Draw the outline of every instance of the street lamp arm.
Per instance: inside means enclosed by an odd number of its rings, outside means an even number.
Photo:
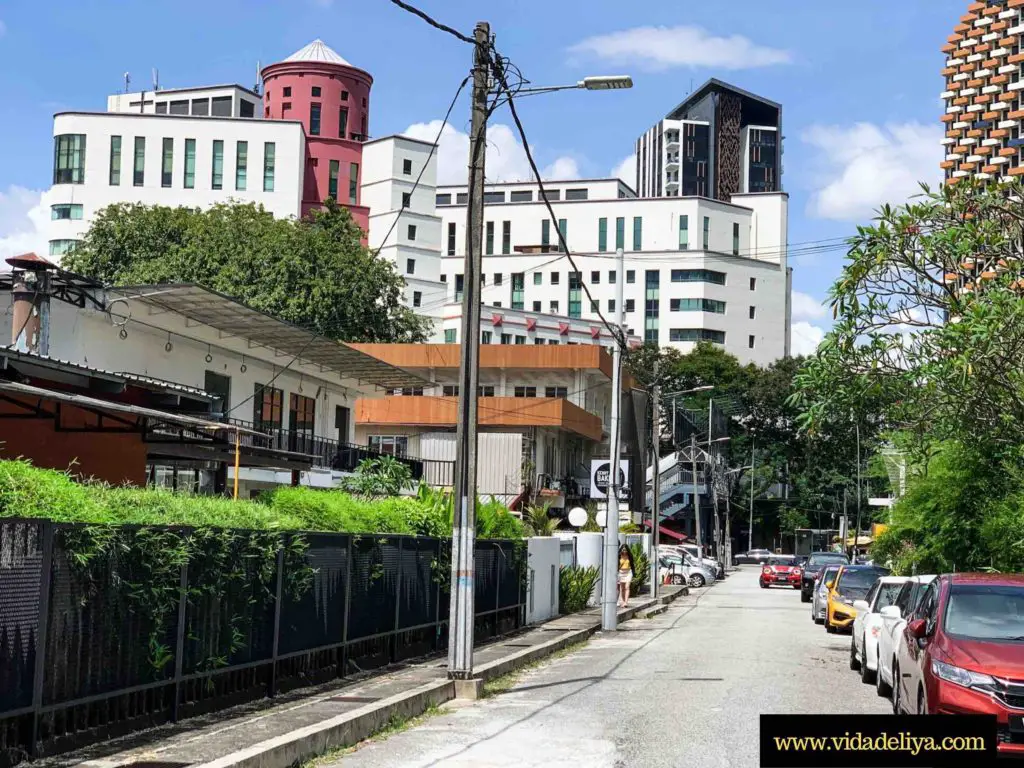
[[[627,75],[616,75],[614,76],[595,76],[587,77],[574,84],[547,86],[541,86],[529,88],[521,88],[514,93],[516,97],[574,89],[597,90],[616,90],[632,88],[633,84],[632,78]]]

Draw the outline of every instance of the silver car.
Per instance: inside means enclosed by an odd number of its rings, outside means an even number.
[[[823,569],[821,577],[815,581],[812,593],[811,615],[814,622],[820,624],[824,623],[827,610],[828,590],[825,584],[835,578],[841,565],[837,564],[828,566]]]

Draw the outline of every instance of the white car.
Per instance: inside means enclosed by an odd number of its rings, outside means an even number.
[[[908,577],[893,603],[880,611],[882,622],[878,638],[877,653],[876,688],[878,695],[887,697],[892,694],[893,680],[893,673],[898,646],[907,618],[914,609],[925,587],[937,577],[933,575]]]
[[[827,610],[828,590],[826,583],[834,580],[842,564],[828,565],[822,570],[820,578],[815,581],[812,594],[811,614],[812,620],[816,623],[821,624],[825,621]]]
[[[854,602],[857,613],[852,630],[850,663],[851,669],[860,670],[863,683],[874,683],[878,667],[878,645],[883,623],[882,610],[894,603],[908,577],[885,576],[878,579],[865,598]]]

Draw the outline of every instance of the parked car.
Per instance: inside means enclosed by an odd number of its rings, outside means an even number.
[[[814,552],[808,558],[803,567],[803,573],[801,581],[801,602],[810,602],[814,591],[814,585],[826,565],[847,564],[849,560],[845,554],[834,552]]]
[[[820,624],[824,622],[827,612],[828,590],[827,584],[834,579],[841,565],[835,564],[826,566],[819,571],[819,575],[813,585],[813,595],[811,609],[811,617],[814,622]]]
[[[679,544],[678,548],[693,557],[702,560],[705,565],[712,570],[716,579],[721,579],[725,577],[725,571],[724,564],[712,558],[705,557],[701,557],[700,552],[700,548],[695,544]]]
[[[881,611],[894,603],[908,577],[885,576],[877,580],[864,599],[855,601],[854,606],[858,612],[853,624],[850,663],[851,669],[859,670],[864,683],[874,683],[878,668],[879,650],[879,640],[884,621]]]
[[[689,583],[689,579],[691,572],[689,568],[685,563],[681,555],[677,555],[659,554],[659,576],[663,584],[667,580],[669,584],[678,585],[685,585]]]
[[[829,586],[825,626],[826,631],[832,633],[851,629],[857,613],[854,603],[865,598],[868,592],[878,579],[889,574],[889,570],[877,566],[857,565],[841,565],[835,578]]]
[[[769,588],[773,586],[784,586],[799,589],[802,576],[802,571],[797,564],[797,560],[794,556],[780,555],[773,555],[762,567],[759,583],[762,588]]]
[[[880,611],[882,622],[879,633],[877,650],[878,658],[876,673],[876,690],[879,695],[885,697],[892,695],[893,678],[898,642],[907,618],[915,609],[919,599],[925,588],[936,577],[932,575],[921,575],[908,578],[901,588],[894,602]]]
[[[998,752],[1024,755],[1024,574],[945,574],[931,582],[923,593],[916,609],[903,629],[897,656],[894,695],[896,710],[922,714],[985,714],[997,717]]]
[[[738,554],[734,557],[734,564],[764,564],[771,556],[771,552],[766,549],[752,549],[747,552]]]

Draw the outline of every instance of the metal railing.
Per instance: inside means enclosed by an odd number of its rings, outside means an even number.
[[[158,526],[90,526],[23,519],[0,521],[0,766],[11,766],[26,758],[59,753],[125,733],[348,676],[444,650],[448,641],[450,540],[427,537],[193,529]],[[476,637],[482,641],[525,625],[525,542],[477,540],[475,556]],[[180,560],[168,561],[167,550],[189,553]],[[216,566],[218,556],[236,564],[229,569]],[[112,536],[117,547],[95,546]],[[78,556],[86,549],[92,553],[87,565]]]

